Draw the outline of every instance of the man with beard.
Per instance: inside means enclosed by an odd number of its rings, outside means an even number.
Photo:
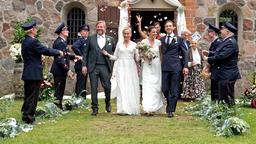
[[[113,38],[105,34],[106,32],[106,25],[105,21],[98,21],[96,24],[96,34],[94,34],[88,37],[88,48],[84,50],[83,59],[83,66],[82,70],[83,74],[87,74],[87,71],[89,74],[91,87],[92,111],[91,115],[95,117],[98,113],[98,81],[100,80],[104,89],[105,95],[105,102],[106,106],[105,108],[108,113],[111,112],[110,98],[111,86],[110,80],[112,69],[112,63],[109,59],[109,57],[104,55],[101,50],[106,50],[109,54],[113,55],[115,48],[115,42]]]

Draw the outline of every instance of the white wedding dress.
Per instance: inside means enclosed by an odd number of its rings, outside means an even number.
[[[139,81],[136,63],[135,64],[135,60],[138,61],[139,57],[138,52],[136,48],[136,43],[130,41],[129,46],[127,47],[122,43],[118,43],[116,47],[116,49],[113,56],[109,56],[111,60],[115,60],[113,71],[111,79],[111,93],[112,97],[117,97],[117,113],[120,114],[127,114],[131,115],[133,114],[135,115],[140,114],[140,96]]]
[[[142,77],[142,103],[143,109],[146,113],[155,112],[159,112],[163,106],[163,98],[161,90],[161,69],[160,54],[159,47],[161,44],[161,42],[159,40],[155,39],[154,44],[152,49],[154,53],[155,53],[157,57],[150,62],[146,60],[143,62]],[[145,39],[141,41],[145,43],[149,45],[150,45],[148,39]]]

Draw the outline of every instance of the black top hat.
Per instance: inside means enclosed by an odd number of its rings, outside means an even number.
[[[32,20],[31,22],[28,22],[24,24],[21,26],[25,31],[30,29],[34,27],[35,25],[36,27],[36,21]]]
[[[223,27],[227,28],[230,32],[236,33],[237,32],[237,28],[234,27],[231,23],[227,22],[221,27]]]
[[[79,27],[79,32],[83,30],[85,30],[89,31],[90,30],[89,25],[85,24]]]
[[[60,34],[61,32],[61,30],[62,32],[64,28],[67,28],[64,23],[63,21],[56,29],[55,32],[56,34]]]
[[[213,31],[218,34],[220,33],[220,29],[215,26],[211,25],[213,24],[208,24],[209,28],[208,29]]]

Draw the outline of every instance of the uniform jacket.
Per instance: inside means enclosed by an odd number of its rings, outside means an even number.
[[[24,63],[23,73],[22,76],[22,80],[43,80],[43,69],[41,56],[43,55],[52,56],[56,56],[60,55],[59,51],[54,49],[48,48],[44,46],[36,39],[29,36],[26,36],[22,43],[22,55]]]
[[[80,37],[73,43],[72,48],[73,50],[76,55],[83,56],[83,54],[86,48],[87,50],[88,48],[88,39],[82,38],[84,37]],[[82,63],[81,61],[77,61],[75,64],[75,69],[77,70],[81,70],[82,68]]]
[[[70,54],[67,45],[66,41],[60,37],[59,37],[54,41],[53,48],[55,49],[63,51],[64,55],[64,57],[61,57],[55,56],[54,59],[51,69],[51,73],[54,75],[59,76],[65,76],[63,77],[67,76],[67,72],[69,71],[70,61],[71,60],[75,58],[75,56]]]
[[[210,57],[214,56],[214,54],[216,50],[220,45],[222,42],[223,41],[219,38],[218,38],[212,42],[209,49],[209,53],[208,57]],[[216,74],[217,68],[215,63],[210,61],[209,64],[210,64],[211,78],[212,79],[216,79]]]
[[[214,63],[214,64],[216,67],[216,75],[215,75],[217,80],[234,80],[239,79],[241,78],[237,64],[238,60],[238,55],[239,51],[237,43],[233,35],[232,37],[226,38],[220,45],[216,50],[216,51],[213,56],[208,57],[208,62],[210,63]]]

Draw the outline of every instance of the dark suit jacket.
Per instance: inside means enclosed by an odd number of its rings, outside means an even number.
[[[181,46],[186,52],[187,50],[187,54],[189,49],[190,51],[190,41],[186,40],[185,41],[187,45],[187,48],[184,42],[184,39],[182,39]],[[182,66],[183,68],[185,64],[184,63],[184,58],[182,56],[182,52],[180,52],[181,62],[182,62]]]
[[[160,40],[162,44],[161,46],[162,58],[162,71],[180,71],[184,68],[183,67],[188,67],[188,59],[187,54],[184,48],[182,48],[181,43],[182,43],[182,39],[180,37],[174,36],[177,38],[173,38],[171,43],[169,45],[165,43],[166,35],[164,38],[163,36]],[[182,66],[182,63],[179,57],[180,55],[180,53],[183,58],[183,60],[184,66]]]
[[[210,57],[214,56],[214,52],[215,53],[217,48],[219,47],[222,42],[223,41],[219,38],[218,38],[212,42],[209,49],[209,53],[208,57]],[[209,64],[210,64],[211,78],[212,79],[216,79],[216,77],[217,67],[215,63],[210,61]]]
[[[94,34],[88,37],[88,47],[89,48],[85,49],[83,59],[83,66],[87,66],[88,72],[92,72],[94,69],[96,64],[98,53],[102,52],[98,45],[97,40],[97,36],[98,35]],[[104,47],[102,48],[105,50],[110,54],[112,55],[114,52],[116,44],[113,38],[107,35],[105,35],[106,41],[106,43]],[[110,59],[106,56],[105,55],[105,59],[107,63],[108,68],[110,73],[112,72],[113,62],[109,60]]]
[[[63,76],[63,77],[67,76],[67,72],[69,71],[70,60],[74,59],[76,57],[73,55],[69,54],[69,49],[68,49],[66,41],[64,40],[60,37],[59,37],[54,41],[53,48],[55,49],[62,50],[65,55],[66,56],[62,57],[55,56],[54,59],[51,69],[51,73],[54,75],[59,76]]]
[[[241,78],[237,64],[238,58],[239,49],[238,48],[237,42],[234,37],[235,36],[233,36],[224,40],[221,44],[217,49],[213,56],[211,56],[208,58],[208,62],[210,63],[214,63],[216,66],[217,67],[216,72],[216,79],[219,80],[234,80],[239,79]]]
[[[59,51],[54,49],[48,48],[44,46],[36,39],[29,36],[26,36],[22,43],[22,55],[24,63],[23,73],[22,76],[22,80],[43,80],[43,69],[41,56],[43,55],[52,56],[56,56],[60,55]]]
[[[84,37],[79,37],[74,43],[73,42],[72,49],[76,55],[83,56],[83,51],[84,53],[85,49],[88,49],[88,39],[82,38]],[[81,61],[77,61],[75,64],[74,68],[77,70],[81,70],[82,68],[82,63]]]

